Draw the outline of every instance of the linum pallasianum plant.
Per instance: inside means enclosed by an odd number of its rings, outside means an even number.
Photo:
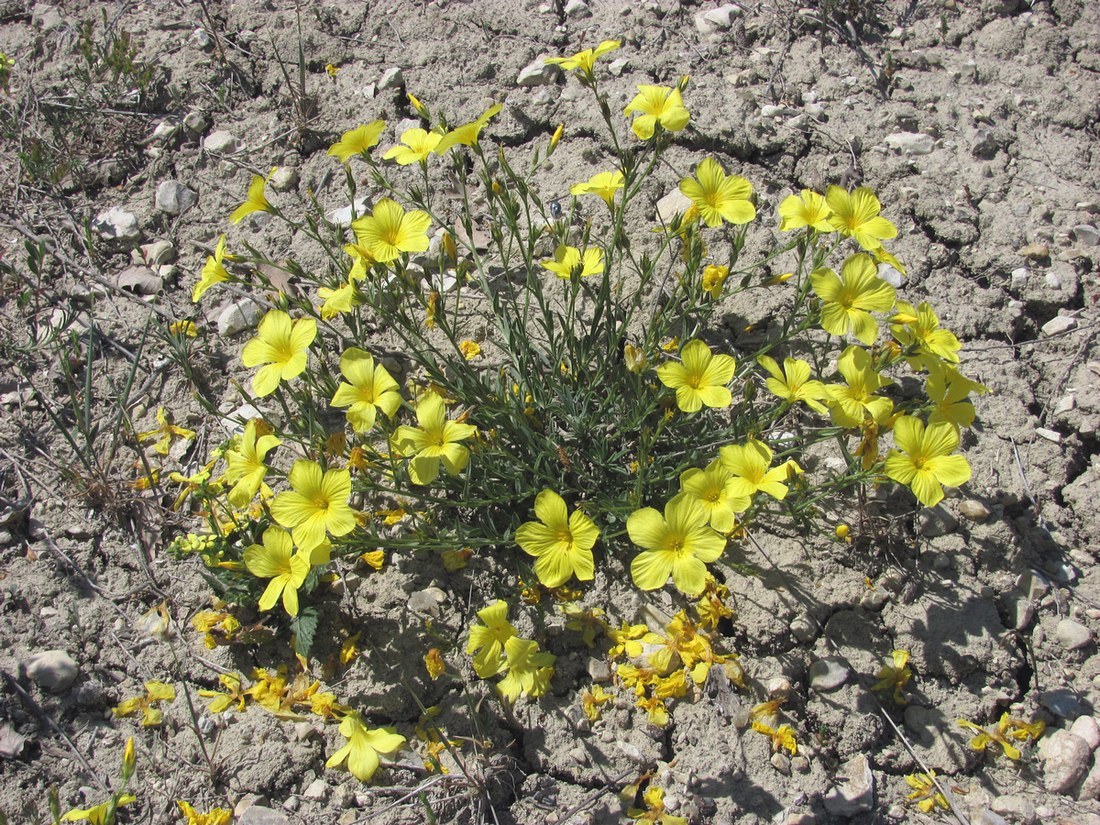
[[[410,94],[408,101],[422,122],[377,156],[386,125],[381,119],[348,131],[328,152],[342,166],[353,205],[362,179],[371,181],[370,206],[346,227],[327,222],[316,205],[299,216],[266,196],[266,178],[255,175],[231,224],[261,212],[312,238],[326,257],[322,269],[282,262],[299,281],[293,293],[271,282],[272,261],[241,238],[221,239],[194,289],[196,301],[223,282],[274,296],[275,303],[242,353],[253,402],[263,413],[217,453],[185,490],[208,520],[209,534],[179,541],[176,550],[199,552],[226,592],[289,616],[299,652],[307,651],[317,627],[317,589],[329,560],[401,549],[452,570],[490,552],[516,573],[486,600],[468,641],[474,671],[484,679],[504,674],[499,689],[508,700],[547,691],[554,658],[508,624],[509,598],[536,577],[546,588],[585,587],[600,575],[695,599],[741,535],[782,518],[807,524],[848,489],[894,481],[908,487],[927,506],[970,478],[969,464],[954,452],[975,414],[968,396],[985,388],[958,372],[960,345],[927,304],[900,303],[878,267],[905,268],[882,244],[897,235],[871,189],[803,191],[782,201],[773,251],[764,260],[744,260],[746,233],[763,221],[751,183],[708,156],[684,171],[680,189],[694,204],[685,213],[654,227],[649,218],[653,178],[676,134],[690,123],[686,79],[675,87],[642,86],[622,114],[612,112],[596,71],[596,60],[620,44],[608,41],[574,56],[552,59],[590,90],[612,148],[605,170],[571,186],[567,209],[538,183],[546,162],[561,148],[562,128],[528,154],[491,143],[498,104],[457,127]],[[761,343],[720,335],[715,313],[756,291],[780,309]],[[815,459],[829,443],[839,451],[845,470],[828,471]],[[908,372],[923,380],[925,393],[898,392],[896,378]],[[383,358],[376,343],[383,335],[401,356]],[[433,184],[445,170],[454,181],[450,190]],[[767,270],[776,261],[791,269],[775,278]]]

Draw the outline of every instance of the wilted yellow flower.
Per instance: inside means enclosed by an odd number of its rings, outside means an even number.
[[[480,345],[475,341],[466,339],[460,342],[459,346],[459,350],[465,360],[472,360],[478,357],[482,352]]]
[[[175,690],[171,685],[156,681],[147,681],[145,685],[145,694],[125,700],[111,710],[117,718],[125,718],[141,714],[142,718],[140,723],[142,727],[157,727],[163,722],[163,714],[158,706],[160,702],[170,702],[174,700],[176,695]]]
[[[1013,718],[1005,711],[994,729],[983,728],[974,723],[964,719],[956,720],[959,726],[976,734],[970,741],[969,745],[973,750],[981,752],[986,750],[989,745],[995,744],[1000,746],[1006,756],[1014,762],[1022,757],[1021,751],[1012,743],[1038,740],[1045,730],[1045,723],[1040,721],[1028,723]]]
[[[231,825],[233,817],[233,810],[220,808],[214,808],[205,813],[197,812],[187,801],[177,800],[177,804],[184,819],[184,825]]]
[[[179,438],[190,441],[196,437],[196,432],[173,424],[171,414],[162,406],[158,406],[156,414],[157,427],[137,434],[138,442],[143,442],[152,438],[160,437],[153,447],[153,451],[162,456],[167,456],[174,439]]]
[[[709,294],[712,299],[716,300],[720,298],[723,287],[729,275],[729,268],[726,266],[714,265],[708,265],[704,270],[701,283],[703,291]]]
[[[195,322],[187,320],[183,320],[170,323],[168,329],[170,334],[184,337],[193,338],[198,336],[198,327]]]
[[[935,771],[931,770],[927,773],[918,773],[905,776],[906,783],[914,790],[907,795],[907,800],[914,803],[921,812],[927,814],[937,807],[947,811],[951,809],[950,803],[944,794],[938,790],[935,780]]]
[[[909,652],[905,650],[893,650],[890,664],[883,665],[876,675],[877,682],[872,689],[877,692],[890,692],[896,704],[903,705],[907,703],[904,693],[905,688],[912,677],[912,672],[908,664],[910,656]]]
[[[426,669],[431,679],[436,680],[446,671],[446,664],[439,649],[432,647],[424,657],[424,661]]]
[[[606,691],[600,685],[595,685],[590,689],[586,689],[582,694],[582,708],[586,716],[591,722],[595,722],[600,719],[602,712],[601,706],[614,700],[614,695]]]
[[[753,730],[770,738],[773,752],[777,752],[782,749],[786,749],[793,755],[797,755],[797,742],[794,730],[790,725],[784,724],[775,729],[759,721],[753,721],[752,726]]]

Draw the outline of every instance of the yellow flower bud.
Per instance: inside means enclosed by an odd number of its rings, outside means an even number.
[[[123,782],[127,782],[134,774],[136,766],[136,762],[133,737],[129,737],[126,742],[122,759],[122,776]]]
[[[559,125],[554,132],[551,138],[549,146],[548,153],[552,153],[562,138],[564,130],[564,124],[559,124]]]

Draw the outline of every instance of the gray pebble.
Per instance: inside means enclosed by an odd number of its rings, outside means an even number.
[[[219,334],[223,336],[230,336],[256,327],[264,313],[262,306],[252,298],[245,298],[229,304],[220,312],[217,322]]]
[[[178,181],[168,180],[163,182],[158,186],[155,196],[155,205],[157,209],[171,215],[180,215],[198,202],[198,193]]]
[[[110,240],[137,241],[141,236],[141,231],[138,225],[136,217],[131,213],[116,207],[97,215],[92,224],[93,230],[103,238]]]
[[[902,154],[917,155],[928,155],[934,150],[935,142],[932,136],[924,133],[898,132],[887,136],[885,140],[888,147]]]
[[[954,533],[958,528],[958,519],[941,503],[930,508],[926,508],[919,513],[917,520],[917,534],[927,537],[938,537]]]
[[[530,87],[553,84],[561,74],[560,69],[555,65],[546,63],[543,58],[539,57],[519,71],[516,81],[517,86]]]
[[[1015,795],[1004,795],[996,798],[990,803],[990,808],[993,812],[1002,816],[1013,822],[1023,825],[1031,825],[1036,819],[1034,805],[1024,797]]]
[[[1100,745],[1100,729],[1095,718],[1088,715],[1077,717],[1070,728],[1070,732],[1077,736],[1087,743],[1091,750],[1095,751]]]
[[[1077,650],[1088,646],[1093,640],[1093,635],[1091,630],[1083,624],[1067,618],[1059,621],[1055,633],[1056,638],[1063,648],[1070,650]]]
[[[392,67],[383,72],[378,82],[377,87],[379,91],[391,89],[395,90],[399,90],[405,87],[405,81],[401,67]]]
[[[447,602],[447,593],[438,587],[428,587],[411,594],[407,602],[409,610],[418,613],[434,616],[438,616],[442,605]]]
[[[567,18],[574,19],[579,19],[591,17],[592,13],[587,3],[582,0],[569,0],[564,7],[564,13]]]
[[[1052,336],[1066,332],[1076,328],[1077,324],[1076,318],[1058,315],[1043,325],[1041,329],[1044,335],[1048,336]]]
[[[959,513],[970,521],[981,523],[986,521],[991,514],[990,508],[982,501],[975,499],[967,499],[959,504]]]
[[[204,139],[203,144],[204,150],[211,153],[220,154],[232,154],[239,150],[239,139],[229,131],[223,130],[214,131]]]
[[[824,805],[827,811],[835,816],[850,817],[862,812],[872,810],[874,802],[874,779],[868,758],[862,754],[857,754],[841,766],[836,778],[836,783],[827,793],[824,799]]]
[[[1085,774],[1088,769],[1091,752],[1087,743],[1078,737],[1064,730],[1057,730],[1043,739],[1040,754],[1043,760],[1043,771],[1044,783],[1049,791],[1056,793],[1064,793],[1070,790]]]
[[[826,657],[816,661],[809,667],[810,687],[819,692],[825,692],[837,689],[846,682],[850,674],[848,668],[838,659],[834,657]]]
[[[65,650],[54,649],[41,652],[32,656],[23,663],[28,677],[42,688],[54,693],[61,693],[69,689],[78,677],[80,672],[78,664]]]
[[[297,170],[291,167],[285,166],[279,166],[271,176],[269,184],[275,192],[288,192],[293,190],[297,187],[299,180],[299,176]]]

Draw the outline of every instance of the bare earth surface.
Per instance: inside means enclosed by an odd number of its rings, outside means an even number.
[[[46,789],[57,786],[64,810],[102,801],[128,735],[136,736],[139,774],[124,822],[180,822],[175,800],[237,808],[239,822],[421,823],[439,822],[620,822],[626,813],[618,791],[654,771],[671,811],[696,823],[954,821],[907,805],[904,775],[932,767],[952,791],[960,817],[975,823],[1100,823],[1100,731],[1091,716],[1100,713],[1100,362],[1097,264],[1100,260],[1100,21],[1088,0],[851,3],[850,10],[779,3],[570,1],[567,11],[533,2],[318,2],[300,10],[281,0],[200,3],[0,3],[0,50],[15,59],[0,147],[0,654],[0,809],[13,822],[47,822]],[[505,109],[487,133],[507,147],[525,147],[566,123],[564,143],[542,182],[549,199],[606,167],[598,114],[575,79],[539,69],[542,56],[568,54],[613,37],[624,46],[600,61],[613,110],[625,106],[639,83],[673,83],[686,74],[692,123],[649,187],[654,205],[706,153],[754,183],[763,234],[778,224],[774,207],[792,190],[871,185],[900,234],[892,249],[910,268],[899,299],[931,302],[963,342],[967,372],[994,391],[977,400],[978,422],[963,442],[974,478],[933,511],[911,510],[885,541],[869,527],[854,544],[763,531],[719,565],[737,613],[722,644],[742,657],[748,689],[708,691],[677,703],[663,730],[623,697],[593,726],[579,712],[581,691],[606,675],[588,661],[603,653],[561,633],[551,694],[505,709],[458,649],[448,655],[449,676],[433,682],[424,671],[426,620],[443,636],[463,633],[478,606],[466,594],[496,574],[489,558],[453,575],[411,553],[374,572],[346,566],[339,610],[361,633],[362,654],[330,686],[377,724],[395,725],[412,743],[368,785],[323,763],[344,740],[317,720],[281,720],[259,708],[213,716],[196,691],[216,687],[219,672],[294,664],[283,646],[206,649],[188,619],[210,601],[198,562],[170,559],[163,546],[196,524],[171,508],[176,489],[133,491],[142,464],[115,417],[122,396],[138,430],[152,429],[158,404],[200,435],[157,461],[194,470],[226,433],[200,406],[147,323],[195,317],[210,353],[197,366],[212,403],[227,413],[239,407],[240,351],[254,317],[223,336],[236,296],[225,290],[193,306],[190,290],[254,172],[276,167],[279,203],[346,207],[342,171],[324,152],[343,130],[384,117],[388,147],[412,113],[406,90],[461,124],[500,100]],[[82,72],[81,23],[97,44],[124,30],[153,75],[137,101],[126,86],[94,93]],[[57,352],[70,352],[82,377],[89,336],[94,340],[95,473],[81,466],[58,423],[82,446],[79,429],[46,413],[69,405]],[[1004,713],[1047,722],[1048,731],[1020,762],[971,750],[957,718],[993,723]],[[748,712],[781,677],[791,684],[786,717],[799,733],[800,757],[773,759],[769,740],[747,728]],[[423,770],[417,704],[436,705],[465,762],[441,778]],[[178,686],[161,727],[144,729],[110,711],[152,679]],[[915,675],[908,706],[883,705],[869,687],[893,649],[910,650]],[[309,265],[318,252],[277,225],[243,222],[230,238]],[[644,600],[624,583],[599,582],[590,603],[636,621]],[[173,620],[170,642],[152,639],[143,615],[165,602]],[[766,317],[768,306],[730,306],[732,350],[743,322]],[[52,250],[38,273],[27,262],[31,236]],[[293,94],[302,44],[306,94]]]

